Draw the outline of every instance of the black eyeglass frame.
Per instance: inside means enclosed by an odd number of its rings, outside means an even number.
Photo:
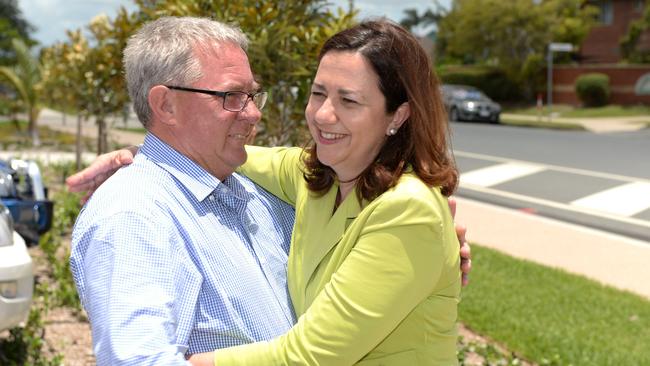
[[[264,91],[260,91],[253,93],[249,93],[242,91],[220,91],[185,87],[169,85],[163,85],[168,88],[168,89],[198,93],[216,96],[223,98],[222,107],[226,110],[233,112],[239,112],[243,111],[246,107],[249,101],[253,101],[253,102],[259,110],[263,109],[266,103],[268,93]],[[248,96],[242,107],[238,110],[234,110],[226,107],[226,99],[228,95],[232,95],[235,94],[244,94]],[[264,96],[263,97],[262,102],[259,107],[255,102],[255,97],[260,95]]]

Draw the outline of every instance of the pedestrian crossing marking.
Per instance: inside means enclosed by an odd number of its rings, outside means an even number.
[[[570,205],[602,211],[629,217],[650,208],[650,183],[642,182],[635,182],[622,185],[606,190],[572,201]]]
[[[536,173],[545,169],[543,166],[530,164],[525,164],[517,162],[507,162],[509,163],[500,164],[478,169],[462,174],[461,173],[460,181],[461,185],[469,184],[470,185],[485,187],[489,187],[515,179]]]

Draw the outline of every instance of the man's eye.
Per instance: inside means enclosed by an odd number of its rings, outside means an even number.
[[[317,97],[323,97],[326,95],[323,92],[319,91],[312,91],[311,94],[312,96]]]
[[[342,98],[342,101],[346,104],[359,104],[356,102],[357,101],[352,99],[346,98]]]

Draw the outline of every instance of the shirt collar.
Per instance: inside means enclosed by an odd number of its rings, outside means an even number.
[[[224,186],[221,181],[189,158],[174,149],[168,144],[161,140],[153,134],[148,132],[145,137],[144,142],[138,153],[144,155],[169,173],[192,193],[198,201],[202,201],[208,197],[220,184]]]

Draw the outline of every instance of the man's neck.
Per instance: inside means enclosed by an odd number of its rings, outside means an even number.
[[[215,166],[209,162],[196,156],[196,154],[192,154],[191,149],[188,148],[188,144],[183,143],[183,140],[177,138],[175,134],[169,132],[163,128],[157,128],[151,127],[148,132],[156,136],[157,138],[165,143],[180,154],[188,158],[211,174],[222,182],[235,172],[231,169],[227,169],[224,165]]]

